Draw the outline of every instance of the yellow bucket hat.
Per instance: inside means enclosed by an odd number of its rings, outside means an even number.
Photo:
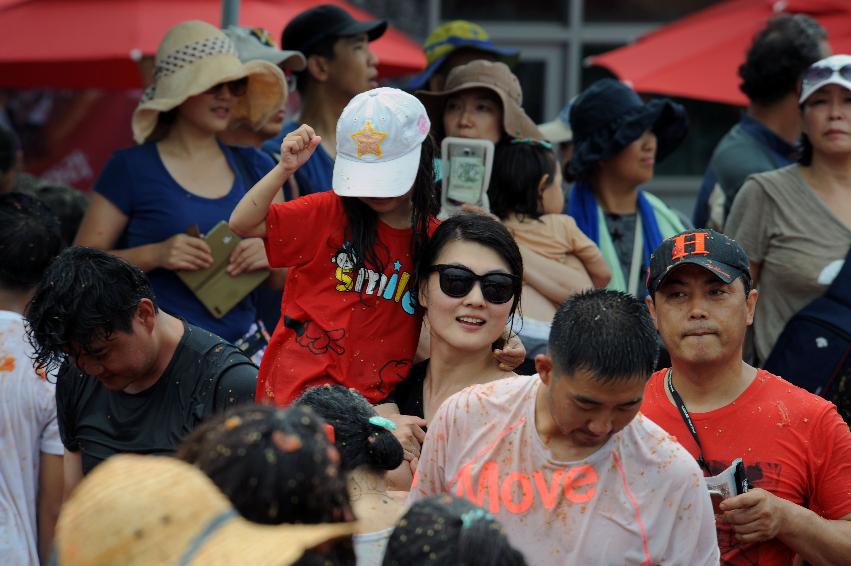
[[[190,97],[200,94],[218,84],[248,77],[247,92],[234,104],[233,120],[246,119],[256,128],[261,126],[283,103],[287,94],[286,80],[281,70],[270,62],[258,60],[241,63],[232,41],[219,29],[205,22],[193,20],[177,24],[168,31],[158,49],[155,59],[154,82],[146,89],[140,102],[133,114],[132,125],[134,138],[137,143],[144,143],[154,130],[161,112],[166,112],[179,106]]]
[[[254,566],[285,566],[296,562],[306,550],[333,539],[350,535],[355,531],[355,523],[262,525],[249,522],[239,516],[226,498],[203,472],[186,463],[170,457],[123,454],[112,457],[92,471],[77,488],[63,507],[57,524],[56,541],[59,563],[77,566],[138,565],[180,565],[229,566],[233,564],[250,564]]]

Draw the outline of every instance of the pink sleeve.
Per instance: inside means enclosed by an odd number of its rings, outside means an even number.
[[[451,419],[455,403],[452,397],[441,405],[429,424],[425,441],[422,448],[417,468],[408,500],[409,505],[424,498],[447,491],[446,486],[446,464],[447,444],[449,437],[449,430],[448,423]]]
[[[810,451],[807,458],[811,462],[810,475],[810,486],[813,491],[810,508],[827,519],[834,520],[839,519],[851,513],[851,431],[831,403],[819,418],[818,425],[811,436]]]
[[[264,239],[267,255],[271,267],[276,268],[297,266],[307,263],[313,259],[319,248],[325,241],[324,235],[328,233],[328,223],[340,221],[339,211],[341,207],[338,198],[332,191],[307,195],[285,203],[272,203],[266,217],[266,235]]]

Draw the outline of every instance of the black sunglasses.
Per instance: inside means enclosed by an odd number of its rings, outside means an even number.
[[[440,287],[443,293],[450,297],[457,298],[465,297],[471,290],[478,280],[484,299],[493,304],[503,304],[511,300],[514,295],[518,292],[521,284],[520,278],[512,274],[493,272],[482,275],[478,275],[467,267],[456,265],[439,264],[431,267],[430,272],[438,272]]]
[[[238,97],[246,94],[248,85],[248,77],[244,77],[244,78],[217,84],[205,91],[206,93],[214,96],[218,96],[224,87],[227,87],[231,95]]]
[[[812,66],[804,72],[803,79],[804,86],[810,86],[826,80],[833,76],[834,73],[838,73],[841,78],[847,81],[851,81],[851,64],[847,64],[838,68],[834,68],[829,66],[820,65]]]

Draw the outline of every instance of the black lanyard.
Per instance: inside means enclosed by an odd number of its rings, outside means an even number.
[[[666,386],[674,401],[679,411],[682,418],[694,439],[698,447],[699,455],[697,459],[698,465],[711,476],[712,474],[704,457],[702,447],[695,427],[683,400],[674,387],[672,381],[672,372],[670,369],[666,376]]]

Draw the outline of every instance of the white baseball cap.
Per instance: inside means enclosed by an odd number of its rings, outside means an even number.
[[[418,172],[422,143],[428,135],[431,125],[424,107],[416,97],[401,90],[387,87],[381,87],[356,95],[344,109],[337,123],[336,136],[336,158],[334,166],[332,183],[333,189],[338,195],[346,197],[364,197],[389,198],[401,196],[410,190]]]
[[[829,84],[837,84],[851,91],[851,55],[837,54],[826,58],[816,62],[812,65],[804,72],[802,84],[802,91],[798,103],[802,103],[808,98],[817,90],[822,87]]]

